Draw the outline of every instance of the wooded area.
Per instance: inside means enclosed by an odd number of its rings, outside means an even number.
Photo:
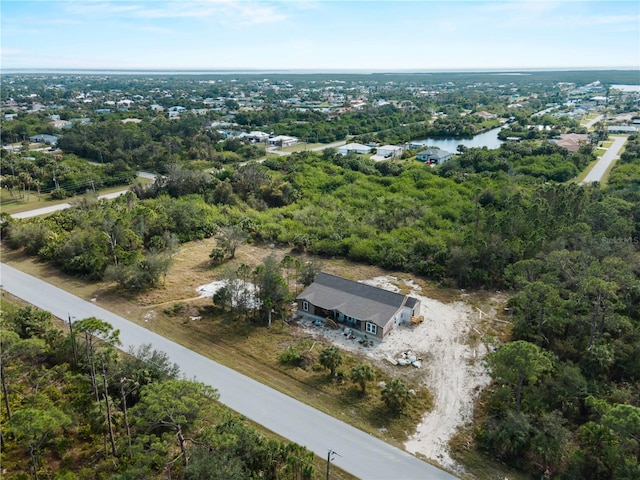
[[[125,355],[117,351],[119,332],[101,320],[89,318],[74,322],[71,334],[67,335],[54,326],[50,314],[28,306],[20,307],[3,301],[2,325],[0,329],[2,388],[2,455],[3,477],[45,479],[107,478],[112,479],[184,478],[188,480],[221,478],[242,480],[253,478],[302,480],[313,478],[314,454],[301,446],[266,436],[218,402],[215,389],[183,378],[177,365],[171,363],[165,354],[145,345]]]

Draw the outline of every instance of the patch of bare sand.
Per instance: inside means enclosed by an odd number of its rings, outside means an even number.
[[[308,331],[316,336],[324,336],[346,349],[360,354],[386,369],[391,368],[398,373],[410,371],[411,377],[423,382],[434,396],[434,409],[424,416],[416,431],[405,444],[405,448],[411,453],[423,455],[448,469],[462,473],[464,469],[450,457],[448,443],[457,430],[471,421],[474,403],[481,389],[488,385],[490,379],[482,360],[488,349],[482,342],[471,342],[470,338],[480,320],[478,311],[462,300],[446,304],[422,295],[419,286],[409,281],[400,281],[395,277],[381,276],[363,282],[393,291],[400,291],[399,284],[403,283],[403,291],[408,287],[411,291],[411,295],[421,299],[421,314],[426,319],[418,326],[399,325],[382,343],[377,343],[372,347],[364,347],[355,340],[350,340],[339,330],[309,326]],[[393,366],[386,360],[399,358],[405,351],[410,351],[423,361],[419,370],[412,366]]]

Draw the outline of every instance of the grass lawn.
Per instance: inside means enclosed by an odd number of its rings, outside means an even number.
[[[9,214],[22,212],[57,204],[68,203],[69,199],[57,200],[47,200],[48,194],[41,194],[39,199],[36,192],[30,192],[24,200],[17,200],[11,197],[7,189],[3,188],[0,191],[0,203],[2,207],[2,212],[9,213]]]
[[[279,151],[288,152],[297,152],[302,151],[309,150],[313,148],[319,147],[323,145],[322,143],[307,143],[301,142],[297,144],[287,147],[283,147],[279,149]]]
[[[580,124],[581,126],[585,126],[587,123],[595,118],[600,114],[596,112],[597,113],[591,113],[589,114],[585,117],[580,120]]]

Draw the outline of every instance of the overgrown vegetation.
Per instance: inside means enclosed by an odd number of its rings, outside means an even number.
[[[147,345],[122,356],[113,348],[119,344],[118,332],[105,322],[92,318],[75,322],[72,334],[67,336],[53,326],[51,315],[28,306],[20,307],[3,302],[2,326],[0,330],[2,379],[2,454],[0,458],[4,479],[29,478],[158,478],[170,475],[174,478],[229,478],[312,479],[314,469],[314,454],[300,446],[266,437],[218,402],[215,389],[180,377],[178,366],[170,363],[164,353],[153,350]]]

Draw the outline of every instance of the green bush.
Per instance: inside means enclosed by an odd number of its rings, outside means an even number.
[[[281,354],[279,358],[280,363],[284,365],[300,366],[302,358],[294,346],[288,346]]]

